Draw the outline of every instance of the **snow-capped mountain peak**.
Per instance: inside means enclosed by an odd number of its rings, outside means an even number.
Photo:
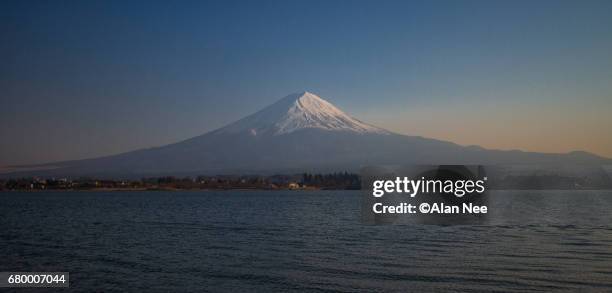
[[[385,134],[390,133],[385,130],[365,123],[351,117],[327,101],[312,93],[308,92],[303,92],[286,96],[277,102],[265,108],[258,112],[244,118],[218,130],[217,133],[235,133],[244,132],[253,135],[269,134],[274,135],[279,135],[291,133],[303,129],[320,129],[330,131],[345,131],[365,134],[370,133]]]

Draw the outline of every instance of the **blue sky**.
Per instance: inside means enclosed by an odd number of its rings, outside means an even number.
[[[362,120],[401,133],[426,136],[492,148],[556,152],[585,150],[612,157],[612,114],[612,1],[178,1],[1,1],[0,6],[0,104],[0,165],[44,162],[98,156],[174,142],[207,132],[251,113],[291,93],[306,90],[314,92]]]

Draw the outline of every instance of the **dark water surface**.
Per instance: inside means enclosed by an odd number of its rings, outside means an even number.
[[[333,291],[489,291],[612,291],[612,191],[565,192],[494,192],[490,196],[504,199],[491,202],[490,211],[501,204],[506,213],[510,210],[531,212],[504,215],[503,221],[494,216],[491,225],[471,226],[396,225],[365,225],[360,222],[360,193],[335,191],[305,192],[226,191],[222,192],[90,192],[0,193],[0,271],[69,271],[71,291],[108,291],[124,289],[130,291],[286,291],[290,290]]]

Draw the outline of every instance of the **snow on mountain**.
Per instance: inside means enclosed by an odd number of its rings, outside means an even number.
[[[383,129],[370,125],[351,117],[330,103],[316,95],[308,92],[294,94],[287,96],[275,103],[253,114],[231,124],[216,131],[216,133],[248,133],[255,136],[264,134],[271,135],[277,135],[288,134],[303,129],[319,129],[331,131],[341,131],[359,133],[365,134],[365,133],[388,134],[389,132]]]

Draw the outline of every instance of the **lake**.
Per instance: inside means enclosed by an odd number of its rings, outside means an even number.
[[[107,291],[116,290],[141,291],[356,291],[436,291],[509,292],[565,290],[570,291],[611,291],[612,284],[612,191],[491,191],[491,222],[485,225],[365,225],[360,220],[360,191],[204,191],[159,192],[44,192],[32,193],[10,192],[0,193],[0,271],[69,271],[71,291]]]

